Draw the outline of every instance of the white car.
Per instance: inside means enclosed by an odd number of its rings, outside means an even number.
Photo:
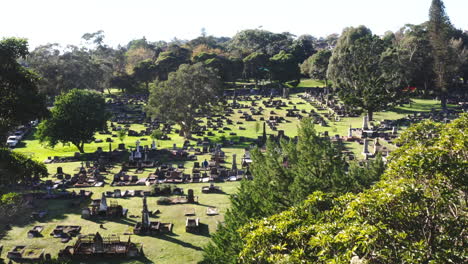
[[[9,136],[6,142],[6,145],[11,148],[15,147],[19,142],[19,140],[17,136]]]

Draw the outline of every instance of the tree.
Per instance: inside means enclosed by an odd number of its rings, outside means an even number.
[[[333,145],[330,141],[319,136],[308,118],[301,120],[301,125],[299,129],[297,142],[283,140],[278,144],[268,140],[265,153],[256,148],[252,153],[253,162],[250,167],[253,175],[253,181],[243,181],[239,190],[231,199],[231,207],[225,215],[225,224],[221,226],[217,233],[212,236],[212,243],[205,248],[204,261],[201,263],[237,263],[239,254],[243,246],[243,242],[238,229],[249,223],[275,214],[294,206],[298,205],[312,193],[317,190],[321,190],[332,193],[357,192],[368,187],[380,178],[380,174],[383,170],[383,165],[381,161],[371,163],[369,167],[370,172],[363,177],[362,170],[356,169],[350,170],[350,174],[345,172],[346,163],[341,153],[341,148]]]
[[[91,90],[104,91],[103,80],[104,71],[103,70],[100,63],[94,59],[92,53],[87,50],[86,48],[73,46],[68,46],[66,51],[59,57],[57,74],[58,78],[58,85],[57,83],[58,90],[56,94],[64,93],[76,88],[77,89],[87,89]]]
[[[239,256],[239,263],[419,263],[466,263],[466,227],[468,223],[466,199],[468,149],[467,147],[468,115],[464,114],[458,119],[449,124],[439,124],[428,120],[406,130],[397,141],[403,146],[393,152],[387,169],[379,182],[369,189],[359,194],[346,194],[339,196],[318,192],[314,193],[302,204],[276,215],[247,224],[240,231],[242,250]]]
[[[147,112],[154,117],[158,117],[162,120],[175,122],[181,126],[181,134],[186,138],[190,138],[192,129],[196,122],[196,118],[209,110],[216,103],[221,91],[222,84],[219,76],[212,69],[204,67],[200,62],[193,65],[182,64],[177,71],[170,74],[167,81],[157,81],[155,87],[151,89],[149,101],[147,107]]]
[[[336,46],[331,57],[327,74],[332,81],[334,86],[338,91],[339,98],[348,105],[366,110],[370,120],[372,120],[374,111],[384,110],[401,102],[403,95],[404,79],[404,75],[398,62],[395,51],[385,46],[383,41],[364,26],[356,28],[349,28],[345,29]]]
[[[255,81],[255,85],[258,86],[258,81],[261,79],[266,79],[267,76],[269,72],[269,63],[268,56],[263,53],[257,52],[253,52],[248,56],[243,59],[244,69],[244,74],[246,78],[253,78]]]
[[[440,97],[442,107],[446,109],[448,91],[454,80],[456,69],[454,69],[455,65],[454,52],[450,45],[452,26],[449,18],[445,11],[445,7],[442,0],[433,0],[429,12],[429,22],[428,26],[430,43],[432,48],[432,53],[434,60],[435,86]]]
[[[238,32],[229,42],[228,45],[228,49],[233,53],[238,53],[239,57],[244,57],[254,52],[262,53],[266,54],[270,57],[278,53],[283,50],[290,53],[293,41],[293,35],[287,32],[281,33],[273,33],[269,31],[258,29],[249,29]]]
[[[119,89],[123,92],[129,93],[135,90],[136,89],[135,85],[136,81],[135,81],[133,76],[128,74],[124,72],[124,73],[113,76],[110,81],[109,85],[112,87],[118,88]]]
[[[73,89],[68,93],[58,96],[51,111],[51,116],[40,124],[37,131],[37,136],[41,142],[45,142],[52,147],[58,143],[70,142],[77,147],[80,152],[84,154],[84,144],[92,141],[95,133],[106,129],[107,125],[108,115],[105,108],[105,101],[102,96],[95,92],[85,90]]]
[[[328,86],[327,72],[330,58],[333,53],[329,50],[321,50],[316,53],[308,58],[301,66],[302,73],[307,75],[313,78],[326,81],[325,82]]]
[[[181,64],[190,63],[191,51],[185,48],[181,47],[177,45],[171,45],[168,50],[160,53],[156,62],[156,65],[158,69],[158,76],[159,80],[167,80],[169,73],[176,71]]]
[[[48,44],[46,45],[38,46],[27,56],[26,61],[29,67],[35,70],[41,77],[38,83],[38,87],[40,92],[48,96],[53,97],[59,92],[60,74],[56,74],[60,72],[60,61],[59,63],[60,56],[60,52],[58,44]]]
[[[314,47],[314,43],[315,39],[313,36],[309,35],[302,35],[293,41],[291,48],[291,52],[296,60],[297,63],[300,64],[302,63],[316,52]]]
[[[4,145],[8,132],[17,126],[38,118],[42,118],[46,113],[45,99],[39,92],[37,87],[38,77],[34,72],[20,65],[17,61],[20,58],[24,58],[28,55],[27,41],[23,39],[13,38],[8,38],[0,41],[0,134],[0,146]]]
[[[395,35],[395,39],[393,44],[397,52],[397,57],[402,69],[403,69],[405,82],[408,87],[417,87],[418,91],[428,94],[433,92],[433,80],[434,78],[432,50],[429,41],[429,36],[427,30],[427,23],[419,25],[406,25],[399,30]]]
[[[138,63],[133,70],[133,75],[137,81],[141,82],[145,84],[146,91],[149,91],[149,83],[153,81],[154,81],[155,78],[157,74],[157,68],[155,64],[150,60],[148,59],[149,60],[145,60]]]
[[[48,174],[47,169],[44,164],[35,161],[31,159],[20,153],[13,152],[5,148],[0,148],[0,186],[3,186],[11,184],[30,184],[35,181],[42,177],[47,177]]]
[[[300,71],[299,66],[296,60],[293,55],[285,52],[286,51],[282,51],[270,58],[271,68],[271,79],[277,81],[279,85],[285,87],[284,85],[288,82],[293,86],[297,86],[300,81]],[[288,97],[288,92],[284,93],[284,97]]]

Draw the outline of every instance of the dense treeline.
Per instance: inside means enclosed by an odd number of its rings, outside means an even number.
[[[416,87],[411,92],[426,96],[438,96],[445,107],[449,95],[465,94],[468,77],[468,33],[455,28],[450,22],[441,1],[434,1],[429,21],[418,25],[405,25],[397,32],[388,32],[383,36],[376,36],[367,27],[346,28],[340,36],[335,34],[319,39],[309,35],[295,36],[289,32],[275,33],[260,29],[242,30],[231,38],[208,36],[204,32],[194,40],[150,41],[145,38],[130,41],[126,46],[111,47],[105,44],[104,32],[86,33],[82,37],[86,45],[61,47],[56,44],[48,44],[36,47],[27,57],[23,64],[35,70],[41,77],[38,88],[52,99],[57,95],[75,88],[103,91],[110,88],[117,88],[129,93],[149,91],[155,80],[164,81],[183,64],[200,63],[217,71],[222,81],[230,87],[237,81],[253,80],[256,85],[266,84],[270,87],[294,87],[301,77],[310,77],[326,81],[331,80],[341,99],[370,113],[390,107],[398,102],[397,97],[406,98],[409,87]],[[388,98],[396,99],[389,103]]]

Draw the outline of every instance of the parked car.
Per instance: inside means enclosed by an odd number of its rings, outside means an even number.
[[[11,148],[12,148],[16,146],[18,144],[20,139],[17,138],[17,136],[10,136],[7,138],[6,145]]]
[[[15,132],[14,135],[11,136],[15,136],[18,141],[22,139],[25,134],[23,131],[18,130],[18,131]]]

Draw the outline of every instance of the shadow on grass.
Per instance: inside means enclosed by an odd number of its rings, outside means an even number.
[[[96,218],[86,219],[97,224],[102,224],[112,222],[130,226],[134,226],[136,223],[136,221],[132,219],[123,217],[124,218],[111,218],[100,217]]]
[[[209,230],[209,225],[203,223],[199,223],[199,233],[194,233],[197,235],[208,237],[211,237]]]
[[[132,261],[139,261],[143,263],[148,264],[154,263],[154,262],[150,260],[145,256],[143,255],[143,256],[132,258],[113,258],[115,257],[109,258],[89,258],[77,260],[73,260],[73,261],[69,263],[74,264],[108,264],[110,263],[115,264],[119,264],[128,263]],[[144,247],[143,249],[143,253],[144,255]]]
[[[164,234],[166,235],[158,236],[159,239],[167,241],[173,243],[177,244],[185,248],[188,248],[193,249],[199,251],[203,250],[201,247],[193,245],[193,244],[186,242],[183,241],[176,238],[174,238],[178,235],[172,235]]]

